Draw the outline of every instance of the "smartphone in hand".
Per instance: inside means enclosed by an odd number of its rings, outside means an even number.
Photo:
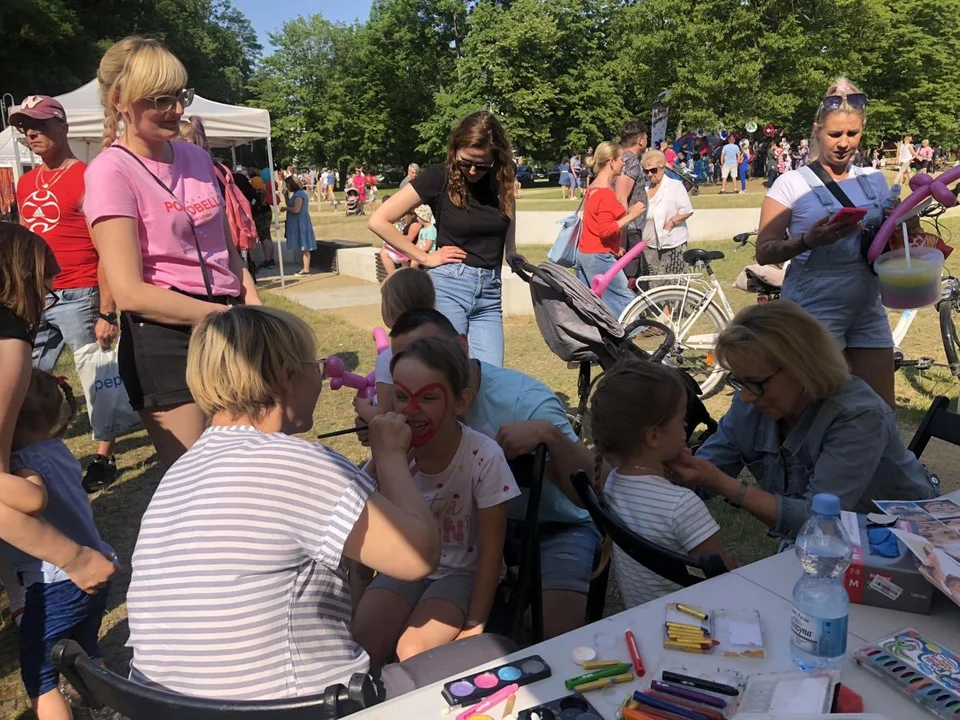
[[[857,208],[843,207],[831,217],[828,223],[830,225],[839,223],[844,224],[854,224],[860,221],[866,216],[868,211],[863,208]]]

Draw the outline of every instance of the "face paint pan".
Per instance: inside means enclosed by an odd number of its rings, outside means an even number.
[[[593,707],[585,696],[579,693],[575,693],[520,711],[517,716],[519,720],[532,720],[534,713],[540,718],[551,718],[555,720],[602,720],[603,715]]]
[[[513,683],[522,686],[550,677],[552,673],[551,669],[540,655],[533,655],[486,669],[454,680],[444,684],[442,695],[449,705],[462,705],[467,706],[474,704]]]

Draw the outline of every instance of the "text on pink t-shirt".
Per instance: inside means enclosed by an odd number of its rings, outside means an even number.
[[[84,213],[91,227],[104,218],[127,217],[137,219],[144,282],[152,285],[203,296],[206,290],[197,251],[199,242],[205,272],[215,296],[237,296],[240,292],[240,280],[229,267],[229,258],[224,230],[223,204],[209,154],[200,147],[181,141],[171,141],[175,161],[169,164],[138,156],[148,170],[163,182],[172,192],[165,190],[127,152],[115,147],[104,150],[90,163],[84,175],[86,187]]]

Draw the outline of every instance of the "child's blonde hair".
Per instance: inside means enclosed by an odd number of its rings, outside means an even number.
[[[661,364],[627,357],[604,374],[599,381],[591,399],[589,414],[596,455],[595,479],[598,485],[603,484],[599,476],[603,457],[621,462],[637,448],[647,430],[663,426],[673,418],[680,403],[685,397],[686,390],[681,379],[675,371]]]
[[[48,439],[61,436],[65,433],[70,421],[77,409],[77,403],[73,392],[65,377],[56,377],[45,371],[33,369],[26,395],[18,415],[13,441],[13,448],[18,449],[38,438]]]
[[[418,268],[400,268],[388,277],[381,286],[382,312],[384,321],[388,326],[392,326],[398,317],[407,311],[434,307],[436,298],[434,285],[428,273]]]
[[[179,93],[185,88],[188,78],[187,71],[179,59],[162,43],[156,40],[135,36],[131,36],[121,40],[108,49],[101,60],[97,74],[100,101],[104,108],[104,130],[102,144],[104,148],[108,147],[117,139],[121,117],[119,107],[147,97]]]
[[[257,422],[282,399],[287,382],[302,370],[302,365],[316,362],[316,340],[312,329],[302,320],[292,313],[274,308],[258,306],[238,306],[223,312],[211,313],[195,326],[191,336],[187,358],[186,381],[193,397],[207,416],[223,411],[233,418],[248,417]]]

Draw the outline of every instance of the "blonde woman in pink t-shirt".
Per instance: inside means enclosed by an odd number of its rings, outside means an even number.
[[[162,463],[168,467],[200,437],[207,419],[192,398],[185,377],[187,347],[192,327],[210,313],[223,311],[235,304],[261,304],[255,286],[232,242],[210,156],[199,147],[177,140],[180,119],[193,97],[183,65],[161,42],[132,36],[113,45],[102,58],[98,72],[100,97],[105,109],[103,149],[85,172],[86,190],[84,209],[101,262],[103,273],[121,311],[120,374],[134,408],[139,411]]]

